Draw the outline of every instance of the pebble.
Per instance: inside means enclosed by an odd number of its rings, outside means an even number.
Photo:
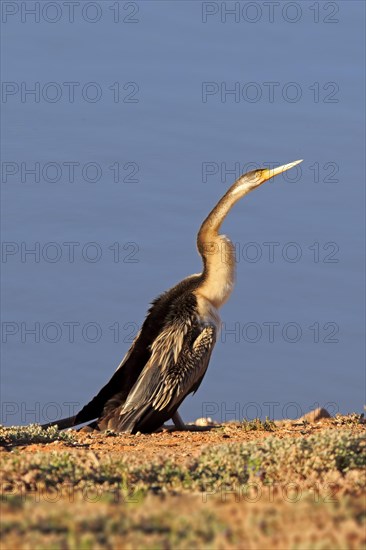
[[[317,408],[304,415],[300,418],[299,417],[299,421],[306,421],[312,423],[320,420],[324,418],[330,418],[331,416],[327,410],[323,408]]]
[[[196,420],[194,423],[196,426],[211,426],[215,425],[215,422],[209,417],[202,417],[197,419]]]

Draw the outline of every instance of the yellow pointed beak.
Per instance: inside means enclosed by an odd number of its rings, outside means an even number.
[[[303,159],[274,168],[266,169],[261,170],[261,178],[263,182],[264,182],[279,174],[280,174],[292,168],[297,165],[303,161]]]

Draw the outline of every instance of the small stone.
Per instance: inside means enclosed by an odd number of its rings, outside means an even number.
[[[197,426],[211,426],[215,425],[215,422],[209,417],[203,417],[196,419],[196,420],[194,424]]]
[[[316,422],[324,418],[330,418],[331,416],[327,410],[323,408],[317,408],[302,416],[299,420],[300,421],[312,423]]]

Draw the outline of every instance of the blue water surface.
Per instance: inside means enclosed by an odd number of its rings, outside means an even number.
[[[43,421],[67,415],[91,398],[111,376],[140,326],[151,299],[187,275],[201,271],[201,262],[195,247],[196,232],[205,216],[241,171],[267,163],[281,164],[304,158],[301,167],[266,184],[234,207],[223,227],[237,247],[237,283],[231,299],[221,310],[223,325],[206,377],[197,394],[186,399],[180,410],[187,421],[206,414],[218,420],[260,417],[293,418],[317,406],[326,406],[331,413],[361,411],[364,403],[363,209],[364,193],[364,3],[359,1],[274,3],[246,2],[141,1],[137,2],[78,2],[72,14],[64,3],[2,2],[2,17],[2,254],[2,423],[9,424]]]

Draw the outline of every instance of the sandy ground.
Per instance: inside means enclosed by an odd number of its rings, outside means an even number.
[[[4,491],[1,507],[1,534],[3,549],[108,550],[172,549],[247,550],[364,550],[366,542],[364,484],[361,449],[364,444],[365,424],[360,415],[330,418],[320,411],[309,417],[295,421],[230,423],[219,426],[193,426],[187,431],[166,430],[148,435],[117,434],[69,430],[65,441],[60,440],[57,429],[48,442],[31,443],[42,438],[38,428],[29,431],[0,429],[1,485]],[[245,470],[245,458],[235,463],[235,445],[225,453],[231,443],[249,444],[253,458],[258,457],[258,450],[270,446],[269,462],[263,462],[260,467],[276,480],[271,484],[252,475],[249,485],[239,477]],[[194,463],[202,464],[198,474],[215,484],[203,490],[195,477]],[[347,441],[332,449],[328,434]],[[353,456],[359,466],[344,467],[344,457]],[[125,492],[122,475],[132,475],[127,481],[126,489],[143,486],[136,492]],[[307,442],[324,441],[324,446],[308,447]],[[296,446],[301,450],[295,459],[290,455]],[[132,469],[132,474],[120,463],[121,457]],[[352,440],[362,441],[355,456],[356,447]],[[202,461],[205,450],[212,453]],[[234,482],[235,491],[225,485]],[[297,489],[291,493],[294,480]],[[254,479],[256,487],[249,488]]]
[[[204,447],[230,443],[243,443],[251,441],[258,441],[274,435],[280,439],[288,437],[302,437],[314,434],[325,429],[334,428],[334,420],[330,418],[322,418],[313,422],[304,423],[300,420],[294,421],[290,420],[275,422],[274,431],[266,431],[262,429],[253,429],[249,426],[248,431],[244,431],[241,423],[233,423],[204,427],[190,426],[190,430],[184,431],[177,431],[172,427],[153,434],[107,434],[94,431],[90,432],[82,430],[68,430],[75,440],[75,444],[59,441],[22,445],[11,443],[0,448],[0,452],[8,452],[16,447],[20,451],[30,453],[44,453],[71,450],[79,454],[93,451],[99,454],[129,454],[133,460],[145,462],[162,456],[171,458],[178,463],[183,463],[189,458],[197,456]],[[362,433],[365,429],[364,424],[359,424],[351,428]]]

